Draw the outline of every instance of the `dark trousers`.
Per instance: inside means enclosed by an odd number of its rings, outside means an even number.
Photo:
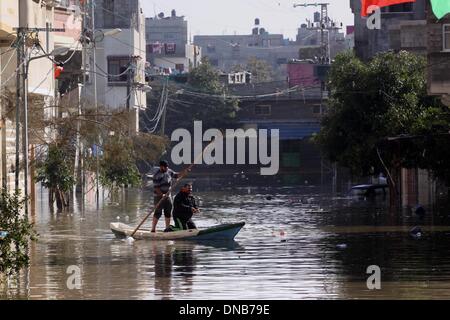
[[[175,227],[179,229],[186,230],[197,229],[196,225],[195,224],[192,220],[191,217],[186,217],[174,216],[175,226]]]
[[[172,209],[173,205],[172,202],[172,198],[169,196],[163,200],[155,211],[154,215],[157,219],[161,218],[163,211],[166,218],[171,218]],[[163,197],[164,196],[159,196],[155,195],[154,198],[154,204],[155,206],[160,202]]]

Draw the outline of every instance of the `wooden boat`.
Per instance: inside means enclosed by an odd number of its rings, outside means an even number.
[[[227,240],[233,240],[245,224],[244,221],[240,223],[219,225],[204,229],[199,229],[165,232],[159,232],[151,233],[151,229],[139,229],[134,236],[135,239],[162,240],[220,240],[220,241]],[[119,238],[125,238],[131,235],[136,228],[125,224],[117,222],[109,224],[113,233]]]

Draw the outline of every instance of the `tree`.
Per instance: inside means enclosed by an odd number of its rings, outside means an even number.
[[[207,58],[203,58],[201,64],[195,68],[190,71],[188,79],[188,84],[195,88],[199,91],[211,94],[218,94],[222,93],[224,88],[220,80],[220,75],[218,71],[212,66]]]
[[[255,57],[251,57],[247,62],[246,66],[239,65],[233,66],[233,72],[238,72],[247,71],[252,74],[252,83],[261,83],[273,81],[274,77],[274,72],[272,66],[264,60],[258,59]]]
[[[75,182],[75,178],[73,175],[73,162],[70,152],[66,152],[61,145],[55,144],[48,145],[48,153],[43,161],[37,163],[37,172],[36,181],[42,183],[44,187],[49,188],[49,204],[52,205],[56,201],[58,210],[63,210],[63,208],[69,206],[67,192],[71,190]]]
[[[37,241],[37,235],[29,221],[25,215],[21,214],[25,199],[21,198],[18,192],[10,195],[4,188],[0,195],[0,232],[4,232],[7,234],[0,237],[0,276],[10,276],[17,273],[23,268],[29,265],[28,245],[30,241]]]
[[[133,157],[133,145],[131,140],[123,137],[112,137],[105,141],[103,148],[104,152],[100,164],[100,177],[102,185],[106,186],[111,190],[124,186],[137,186],[140,181],[139,171],[136,165],[136,161]]]
[[[330,98],[328,114],[324,118],[321,132],[315,139],[322,147],[325,154],[330,160],[350,169],[353,174],[359,176],[367,176],[384,172],[393,178],[389,180],[393,187],[398,184],[398,175],[400,167],[429,169],[439,176],[450,177],[443,169],[450,167],[449,158],[444,159],[436,146],[442,143],[442,139],[447,139],[442,133],[448,132],[450,125],[448,120],[449,109],[442,105],[437,98],[427,96],[425,73],[426,63],[424,58],[404,51],[399,53],[388,52],[377,55],[366,65],[351,53],[344,53],[337,56],[329,75]]]

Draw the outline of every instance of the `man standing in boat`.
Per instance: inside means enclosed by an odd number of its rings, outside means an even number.
[[[192,229],[196,229],[196,226],[192,220],[193,214],[201,212],[199,211],[198,206],[194,197],[192,194],[192,184],[188,183],[181,188],[179,193],[175,196],[174,201],[173,217],[174,219],[176,228],[186,230]]]
[[[166,232],[170,231],[170,225],[172,209],[172,200],[170,190],[174,180],[178,178],[178,174],[170,169],[167,161],[161,161],[159,170],[153,175],[154,198],[155,212],[153,217],[152,228],[151,232],[156,232],[156,226],[164,211],[165,220]]]

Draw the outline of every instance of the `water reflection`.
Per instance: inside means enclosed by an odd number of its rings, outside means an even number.
[[[340,299],[347,298],[450,298],[450,257],[447,252],[450,245],[450,227],[449,210],[428,208],[428,213],[423,220],[418,220],[410,208],[397,212],[390,212],[383,202],[354,201],[345,197],[330,197],[311,187],[270,189],[265,187],[223,190],[216,192],[196,190],[202,202],[202,214],[196,217],[196,224],[202,228],[219,223],[245,221],[246,225],[233,243],[213,243],[170,241],[155,242],[137,241],[132,244],[114,237],[109,228],[109,222],[118,220],[136,225],[152,207],[151,191],[131,191],[115,200],[103,202],[97,212],[95,202],[64,213],[50,213],[44,200],[38,201],[34,221],[41,240],[30,247],[31,267],[21,277],[20,287],[16,289],[0,288],[0,298],[47,299],[284,299],[312,298]],[[366,285],[366,268],[373,263],[382,268],[382,291],[368,291]],[[67,285],[67,266],[79,266],[83,284],[81,290],[70,290]],[[409,230],[419,223],[425,233],[421,239],[410,238]]]

